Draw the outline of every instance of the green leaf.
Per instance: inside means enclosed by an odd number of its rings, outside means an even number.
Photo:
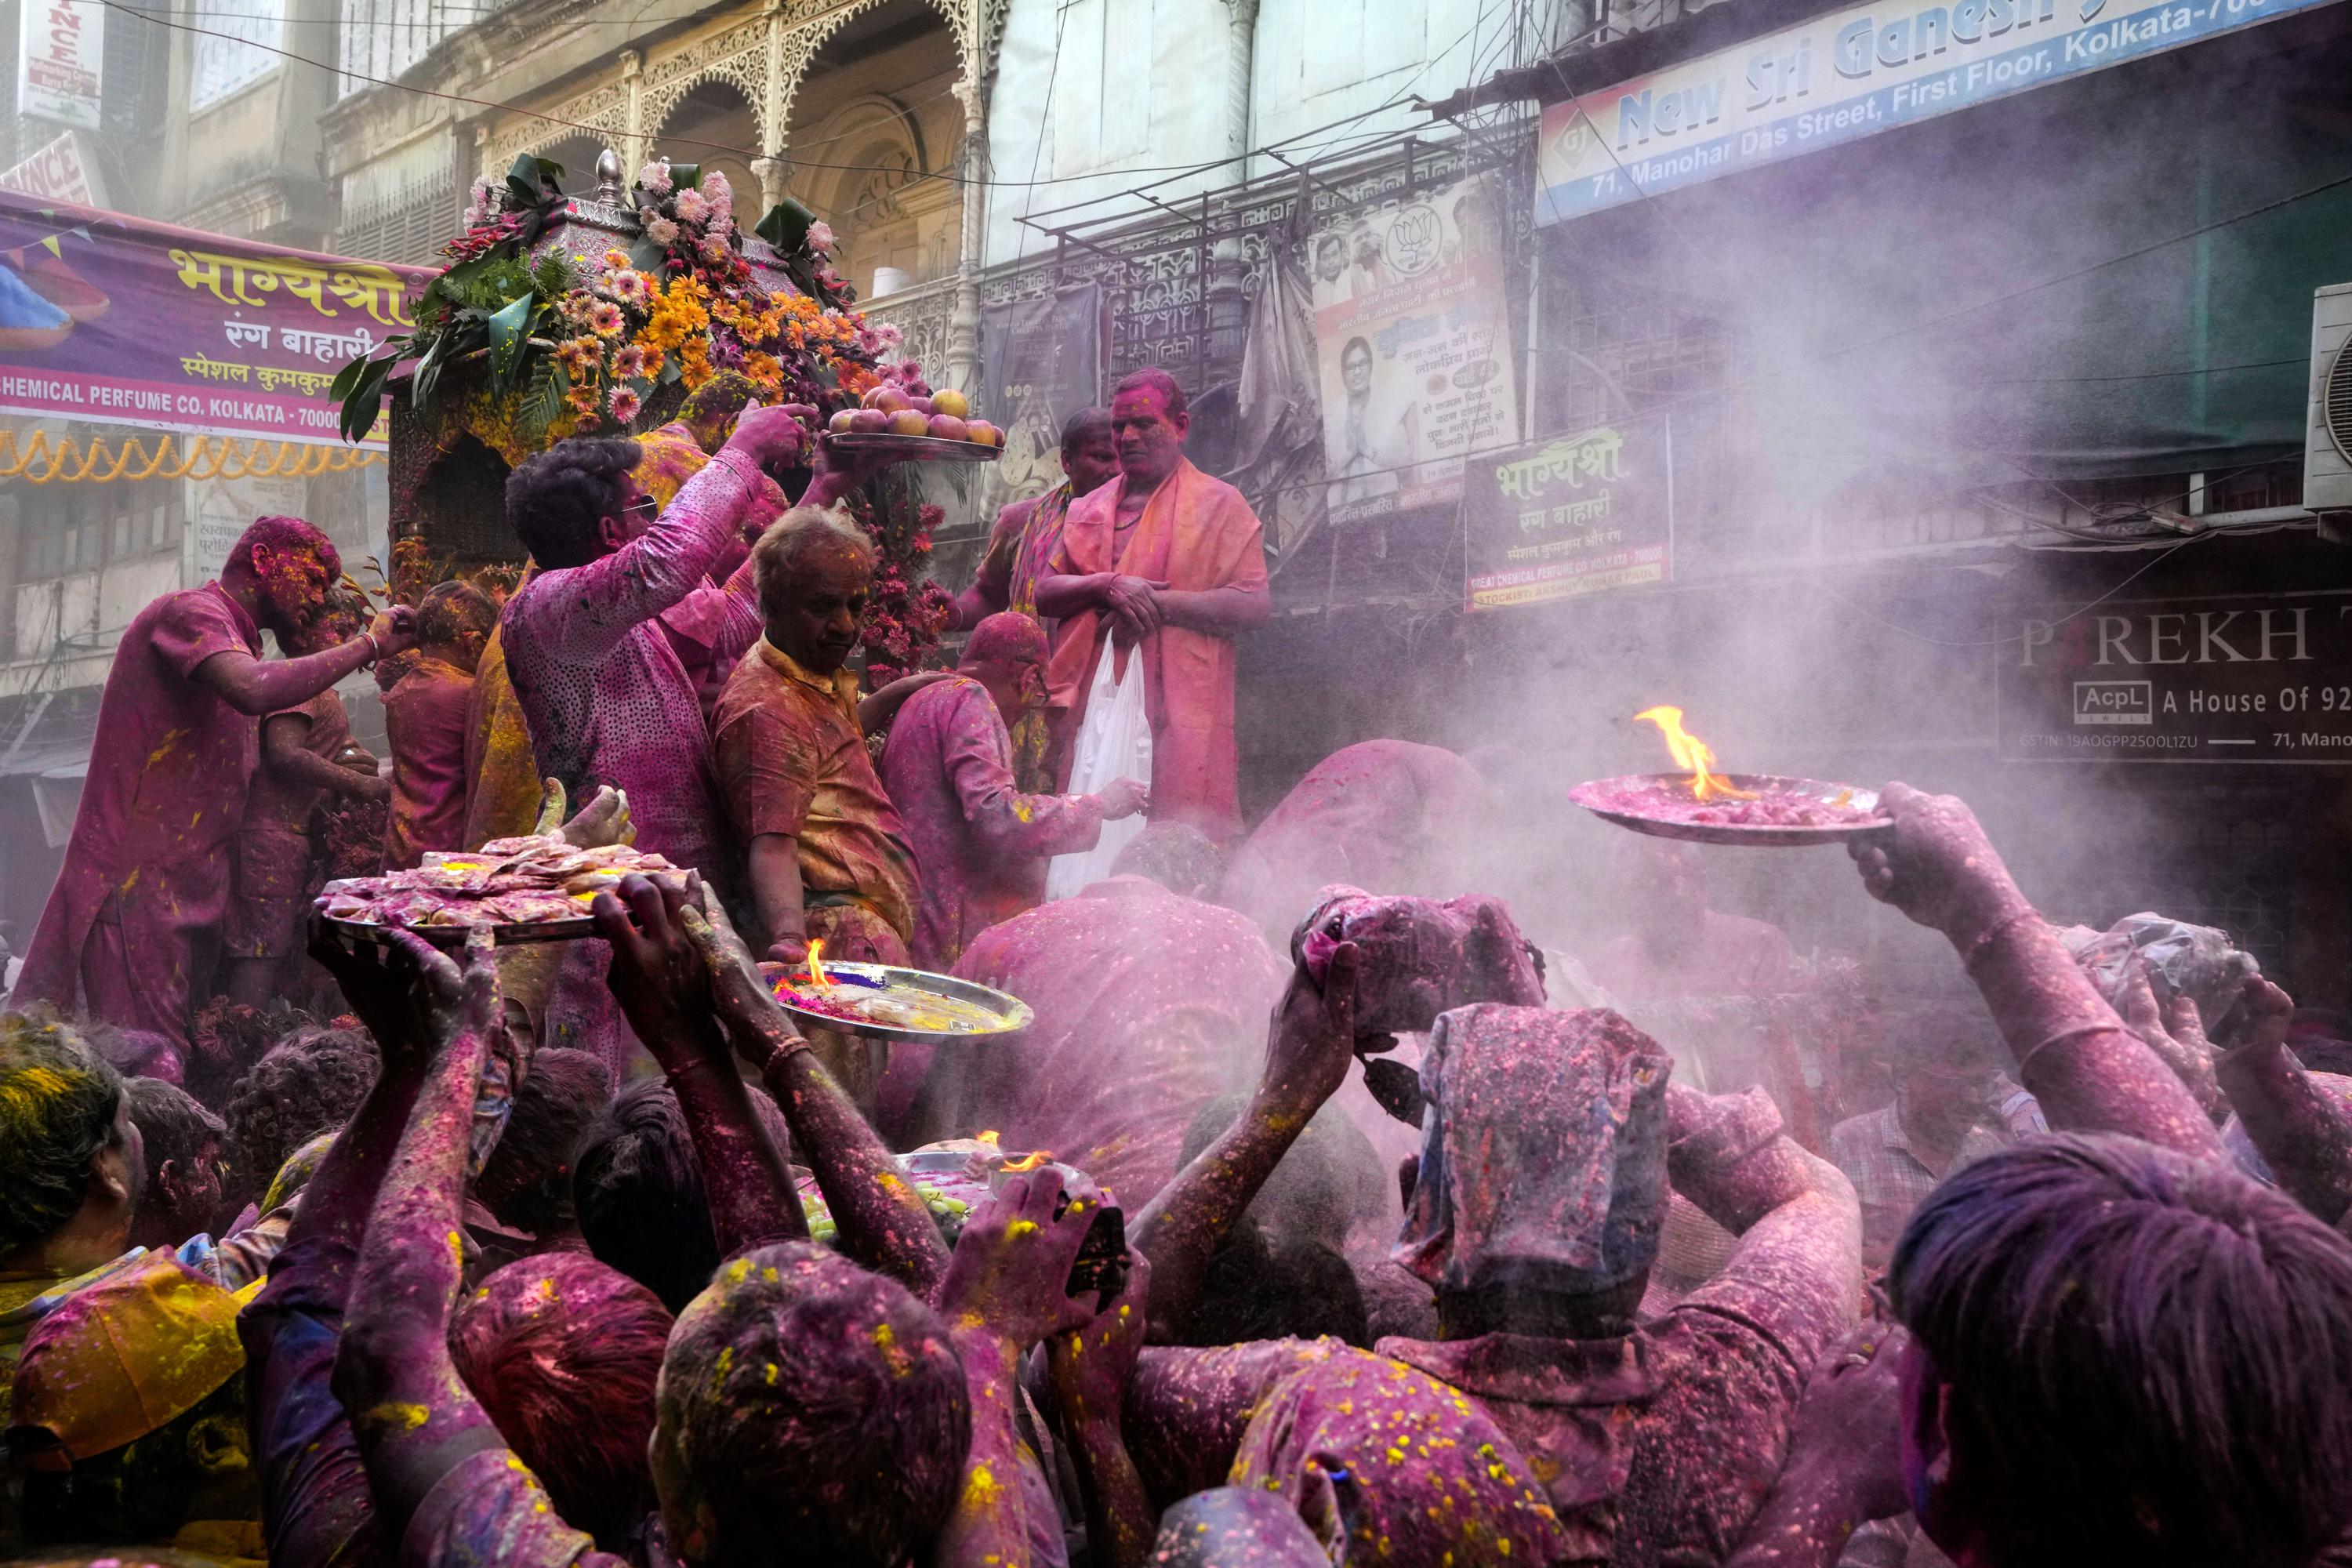
[[[338,425],[345,440],[355,443],[362,439],[373,427],[381,410],[383,388],[399,356],[394,355],[378,359],[355,361],[344,373],[357,372],[343,393]]]
[[[641,234],[630,246],[629,254],[631,264],[637,270],[656,274],[662,270],[667,259],[667,249]]]
[[[789,196],[770,209],[755,227],[754,233],[782,256],[793,256],[803,249],[809,230],[816,220],[814,212],[797,200]]]
[[[328,390],[328,397],[340,403],[348,396],[371,363],[369,356],[361,355],[349,362],[337,373]]]
[[[488,317],[487,323],[493,392],[500,395],[511,387],[521,360],[532,311],[538,301],[535,292],[524,294]]]
[[[562,413],[566,376],[552,356],[541,354],[533,360],[529,385],[519,405],[515,418],[516,434],[525,445],[537,446],[542,444],[548,432]]]
[[[687,189],[698,187],[701,176],[702,167],[700,163],[673,163],[669,165],[673,189],[680,191]]]
[[[682,370],[677,357],[665,353],[657,380],[660,384],[671,384],[682,379]]]

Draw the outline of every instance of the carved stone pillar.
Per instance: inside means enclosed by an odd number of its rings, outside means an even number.
[[[1251,148],[1251,125],[1254,86],[1255,30],[1259,12],[1259,0],[1226,0],[1229,11],[1229,36],[1226,129],[1232,157],[1244,161]],[[1239,177],[1247,177],[1246,166],[1239,171]]]
[[[980,300],[979,275],[986,238],[986,183],[989,169],[984,84],[970,71],[958,90],[966,110],[966,129],[959,163],[963,181],[960,248],[953,308],[949,325],[945,374],[947,383],[968,392],[977,392],[979,377]]]
[[[770,154],[751,161],[751,167],[761,186],[760,214],[763,216],[784,198],[789,163],[781,155]]]
[[[647,156],[647,140],[652,129],[642,124],[643,57],[637,50],[628,49],[620,52],[618,58],[626,96],[625,130],[620,151],[626,169],[633,172],[643,164]]]

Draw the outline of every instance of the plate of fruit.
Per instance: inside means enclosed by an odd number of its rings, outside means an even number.
[[[867,391],[858,406],[836,412],[826,426],[831,445],[846,453],[880,453],[904,459],[969,462],[995,462],[1002,455],[1004,433],[990,422],[971,416],[968,398],[952,388],[932,393],[923,382],[884,381]]]

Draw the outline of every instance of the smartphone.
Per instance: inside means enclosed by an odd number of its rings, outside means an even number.
[[[1122,1212],[1118,1207],[1100,1205],[1080,1248],[1066,1285],[1066,1295],[1076,1299],[1089,1291],[1100,1291],[1097,1303],[1108,1303],[1123,1292],[1128,1274],[1128,1255]],[[1057,1216],[1067,1209],[1066,1194],[1057,1207]]]

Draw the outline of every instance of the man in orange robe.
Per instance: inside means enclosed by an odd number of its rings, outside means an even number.
[[[1151,794],[1154,820],[1188,822],[1223,844],[1241,827],[1236,799],[1238,755],[1234,719],[1235,635],[1269,618],[1271,606],[1261,523],[1237,489],[1199,471],[1182,455],[1190,423],[1181,390],[1169,374],[1152,367],[1131,374],[1115,390],[1111,419],[1121,468],[1120,478],[1073,503],[1050,574],[1036,586],[1037,613],[1060,621],[1049,674],[1054,706],[1065,714],[1057,744],[1057,780],[1065,786],[1105,635],[1109,635],[1120,674],[1139,655],[1153,744]]]

